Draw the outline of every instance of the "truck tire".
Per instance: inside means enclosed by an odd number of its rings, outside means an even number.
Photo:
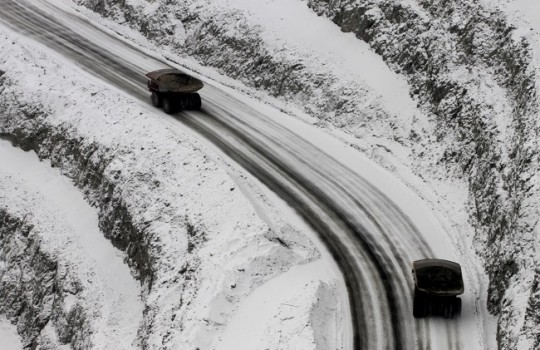
[[[191,94],[191,109],[196,110],[200,110],[201,108],[201,104],[202,104],[200,95],[198,93],[195,93]]]
[[[153,91],[152,90],[151,100],[154,107],[161,107],[162,103],[162,101],[161,97],[157,92]]]
[[[416,318],[422,318],[428,316],[428,305],[429,301],[419,293],[415,293],[413,303],[413,316]]]
[[[442,316],[447,319],[453,317],[454,310],[453,309],[453,302],[449,302],[442,305]]]
[[[458,317],[462,314],[461,313],[462,302],[460,298],[454,298],[452,299],[447,301],[443,306],[442,311],[442,316],[447,319],[450,318]]]
[[[178,98],[180,110],[190,110],[191,108],[191,102],[190,95],[179,95],[179,98]]]
[[[175,109],[173,101],[170,98],[166,97],[162,99],[163,109],[167,114],[171,114],[175,113]]]
[[[453,317],[459,317],[461,316],[462,306],[462,300],[459,298],[455,298],[453,308]]]

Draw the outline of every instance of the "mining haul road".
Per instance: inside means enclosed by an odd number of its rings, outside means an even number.
[[[316,231],[336,261],[344,276],[349,296],[353,331],[351,344],[354,349],[376,350],[381,349],[477,349],[482,341],[464,339],[465,327],[477,329],[478,337],[483,337],[481,314],[470,311],[476,308],[465,300],[461,319],[447,320],[432,318],[417,320],[412,317],[413,282],[411,276],[411,261],[422,258],[435,257],[423,234],[400,206],[359,172],[349,167],[309,139],[277,122],[268,112],[268,108],[258,108],[256,103],[248,103],[249,97],[241,98],[202,76],[206,87],[200,91],[203,101],[201,112],[183,112],[170,116],[156,108],[155,115],[174,127],[184,129],[188,127],[211,142],[282,198]],[[171,67],[165,60],[151,56],[127,41],[105,31],[79,16],[61,9],[49,2],[40,0],[19,1],[3,0],[0,15],[0,23],[34,40],[79,65],[82,69],[140,100],[150,103],[144,74],[155,69]]]

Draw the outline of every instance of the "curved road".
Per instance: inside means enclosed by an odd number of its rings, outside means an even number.
[[[263,111],[224,91],[206,79],[206,87],[202,90],[203,110],[170,116],[156,111],[156,115],[172,125],[184,124],[209,140],[289,203],[313,228],[328,247],[345,276],[350,302],[355,349],[478,349],[478,345],[463,347],[459,334],[461,329],[457,320],[415,320],[412,316],[412,284],[410,272],[411,261],[423,257],[434,257],[433,253],[416,227],[396,204],[364,178],[301,136],[276,122]],[[40,42],[76,63],[84,69],[147,103],[149,99],[143,74],[151,70],[167,67],[167,63],[149,56],[135,47],[104,32],[78,17],[40,0],[23,2],[3,0],[0,22]]]

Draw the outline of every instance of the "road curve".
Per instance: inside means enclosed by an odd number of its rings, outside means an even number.
[[[412,316],[412,284],[410,273],[410,261],[420,257],[432,257],[433,253],[414,224],[393,201],[365,179],[301,136],[276,123],[270,116],[207,82],[206,88],[202,90],[203,108],[202,112],[188,112],[170,117],[156,111],[157,116],[174,126],[185,125],[211,141],[285,200],[311,225],[328,247],[344,275],[349,295],[353,324],[355,349],[461,349],[456,321],[448,321],[436,340],[431,337],[431,320],[415,320]],[[146,102],[148,98],[143,74],[150,70],[166,67],[166,63],[148,56],[137,48],[109,35],[88,23],[41,0],[21,2],[10,0],[3,0],[0,22],[40,42],[76,63],[85,70]]]

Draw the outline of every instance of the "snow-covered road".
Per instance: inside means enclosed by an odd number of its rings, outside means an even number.
[[[412,316],[412,284],[410,269],[412,260],[428,257],[446,258],[459,261],[442,229],[435,224],[425,224],[432,216],[419,199],[392,177],[382,173],[360,155],[341,150],[337,141],[328,140],[313,128],[306,125],[302,128],[276,110],[221,85],[203,76],[207,87],[202,90],[203,108],[201,112],[183,113],[170,117],[156,110],[156,117],[177,128],[188,127],[211,142],[280,196],[308,222],[327,246],[345,276],[350,302],[355,349],[468,349],[487,348],[484,316],[485,296],[478,288],[480,277],[466,269],[467,281],[473,282],[467,289],[462,317],[457,320],[415,320]],[[148,71],[169,66],[165,61],[151,57],[141,50],[96,28],[72,14],[39,0],[22,3],[8,0],[3,3],[0,21],[45,45],[78,64],[87,71],[141,100],[145,104],[149,103],[143,74]]]

